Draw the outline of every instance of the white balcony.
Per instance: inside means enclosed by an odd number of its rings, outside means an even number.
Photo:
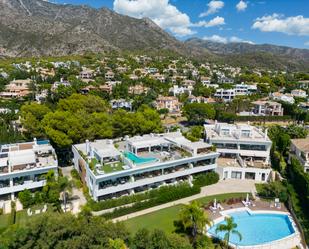
[[[42,187],[46,184],[46,180],[42,180],[40,181],[27,181],[27,182],[23,184],[10,187],[8,187],[0,188],[0,195],[8,194],[16,192],[18,192],[22,191],[26,189],[33,189]]]
[[[217,165],[215,164],[210,164],[212,165],[201,166],[188,169],[164,175],[164,174],[159,176],[138,180],[134,182],[129,182],[124,184],[120,184],[116,186],[109,187],[104,189],[97,190],[95,194],[95,196],[102,196],[113,193],[126,190],[151,184],[176,178],[193,174],[198,173],[205,171],[212,170],[216,169]]]

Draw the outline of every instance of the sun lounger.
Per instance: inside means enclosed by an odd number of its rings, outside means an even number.
[[[245,201],[242,201],[243,205],[246,207],[248,207],[250,203]]]
[[[224,210],[224,209],[220,203],[218,203],[217,206],[220,210]]]
[[[209,208],[211,212],[215,213],[217,210],[218,209],[211,206]]]

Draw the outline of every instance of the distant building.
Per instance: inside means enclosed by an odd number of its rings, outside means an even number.
[[[105,73],[105,78],[106,80],[110,80],[114,79],[115,75],[113,71],[109,71]]]
[[[307,95],[305,91],[300,89],[295,89],[291,91],[291,95],[294,97],[303,98],[307,98]]]
[[[215,99],[211,98],[207,98],[202,96],[198,96],[196,97],[192,95],[188,97],[188,102],[191,103],[216,103]]]
[[[151,78],[152,78],[161,82],[162,83],[164,83],[166,79],[166,77],[164,75],[157,73],[153,74],[152,73]]]
[[[60,82],[54,82],[51,88],[52,91],[55,91],[60,86],[68,87],[71,86],[71,83],[62,79],[61,78]]]
[[[221,84],[234,84],[234,79],[226,77],[219,77],[218,79],[218,83]]]
[[[295,156],[300,162],[303,166],[305,171],[309,173],[309,137],[302,139],[293,139],[291,140],[290,151],[290,156]]]
[[[3,98],[22,98],[30,94],[29,86],[31,82],[31,79],[27,79],[25,80],[15,80],[11,81],[8,85],[5,86],[5,90],[4,91],[0,93],[0,97]]]
[[[137,84],[139,85],[131,86],[129,87],[128,92],[130,94],[140,95],[144,93],[146,93],[150,90],[149,89],[148,87],[145,87],[141,84]]]
[[[114,99],[110,101],[110,103],[112,107],[112,109],[118,109],[122,108],[125,109],[132,110],[132,102],[133,102],[132,100],[118,99]]]
[[[289,93],[284,94],[279,92],[275,92],[270,94],[270,97],[274,100],[285,102],[290,104],[294,104],[295,103],[294,96],[293,98],[292,94],[287,94]]]
[[[216,93],[214,95],[215,98],[221,99],[225,102],[229,102],[233,100],[235,98],[236,94],[235,89],[227,89],[219,88],[221,89],[216,89]]]
[[[155,102],[156,107],[158,110],[163,109],[167,109],[170,111],[168,112],[175,113],[180,112],[181,110],[182,105],[181,104],[178,100],[178,98],[173,96],[159,96],[156,100],[156,104]]]
[[[87,79],[85,80],[89,79],[92,79],[94,76],[94,71],[89,69],[85,69],[79,73],[79,77],[82,79]]]
[[[254,107],[253,112],[255,115],[262,116],[283,116],[283,111],[284,111],[281,104],[276,102],[270,101],[264,101],[258,100],[260,101],[256,101],[252,102],[252,103]]]
[[[177,85],[172,85],[174,86],[170,88],[169,91],[171,93],[175,96],[178,95],[186,93],[186,94],[191,95],[191,94],[193,90],[193,86],[181,87],[180,87]]]

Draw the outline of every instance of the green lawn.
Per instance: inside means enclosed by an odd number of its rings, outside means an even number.
[[[133,233],[142,228],[146,228],[151,230],[156,229],[160,229],[165,231],[169,233],[173,232],[175,228],[173,222],[178,218],[177,216],[182,206],[183,205],[177,205],[172,207],[163,209],[158,211],[141,216],[130,219],[124,222],[129,230]]]
[[[104,164],[106,165],[102,166],[102,169],[106,174],[119,171],[123,170],[123,165],[125,165],[121,162],[117,162],[119,163],[108,164]]]
[[[9,224],[10,216],[9,214],[2,214],[4,215],[0,215],[0,230],[3,229]]]
[[[150,230],[159,229],[163,230],[168,233],[172,233],[175,229],[174,225],[174,221],[179,220],[179,213],[182,205],[177,205],[172,207],[163,209],[158,211],[154,212],[130,219],[124,222],[128,229],[133,233],[137,231],[142,228],[146,228]],[[246,193],[231,193],[229,194],[224,194],[212,196],[208,196],[198,199],[197,200],[204,205],[206,205],[212,201],[216,198],[218,202],[222,202],[230,198],[237,198],[241,197],[245,198]]]
[[[15,223],[16,224],[24,225],[30,220],[34,217],[36,217],[42,215],[43,215],[43,213],[39,214],[33,214],[32,216],[28,216],[27,211],[27,209],[23,210],[16,212]],[[10,225],[9,223],[11,214],[2,214],[4,215],[0,215],[0,232]],[[36,205],[30,208],[34,212],[35,209],[42,209],[43,207],[43,205]],[[51,205],[48,205],[47,213],[48,212],[55,212],[55,208]]]

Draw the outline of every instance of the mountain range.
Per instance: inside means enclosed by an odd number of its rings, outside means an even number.
[[[284,46],[280,46],[268,44],[254,44],[243,42],[238,42],[224,43],[214,42],[197,38],[192,38],[187,40],[186,39],[186,44],[196,47],[204,48],[219,56],[224,59],[227,63],[246,64],[261,64],[263,59],[268,63],[270,67],[275,66],[275,65],[279,68],[289,68],[294,69],[295,67],[302,68],[305,70],[309,70],[309,49],[301,49],[288,47]]]
[[[119,14],[107,8],[96,9],[83,5],[60,5],[41,0],[0,0],[0,56],[7,57],[52,56],[57,56],[73,54],[81,54],[89,51],[94,52],[115,50],[120,51],[142,51],[149,52],[167,50],[181,55],[193,57],[199,59],[206,59],[240,65],[271,67],[283,69],[287,67],[305,70],[309,68],[309,50],[292,48],[270,45],[254,45],[243,43],[232,43],[226,44],[214,43],[195,38],[184,41],[180,41],[162,29],[148,18],[138,19]]]

